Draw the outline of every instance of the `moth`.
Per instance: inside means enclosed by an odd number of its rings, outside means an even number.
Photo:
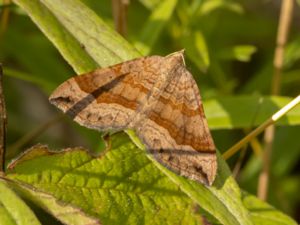
[[[106,68],[102,68],[79,76],[75,76],[62,83],[51,95],[49,99],[51,103],[73,118],[76,122],[83,126],[101,131],[133,129],[144,144],[149,153],[153,155],[159,162],[174,172],[180,175],[207,185],[211,185],[215,179],[217,168],[216,149],[207,124],[198,87],[190,72],[186,68],[182,50],[163,57],[159,56],[151,56],[138,58]]]

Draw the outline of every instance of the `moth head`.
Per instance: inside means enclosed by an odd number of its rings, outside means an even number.
[[[185,67],[184,53],[184,49],[179,51],[178,51],[168,55],[165,58],[166,62],[171,68],[179,66],[183,66]]]

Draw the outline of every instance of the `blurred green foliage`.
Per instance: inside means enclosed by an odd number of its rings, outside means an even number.
[[[186,63],[199,85],[203,99],[208,104],[219,99],[218,103],[224,106],[223,98],[231,99],[229,106],[220,108],[227,112],[228,121],[243,119],[248,123],[232,123],[229,129],[224,129],[217,120],[210,124],[215,126],[212,132],[218,149],[222,152],[244,136],[246,130],[262,121],[255,112],[260,109],[259,98],[264,95],[269,95],[273,69],[273,60],[280,7],[280,2],[251,0],[233,1],[227,0],[167,0],[163,1],[153,0],[131,0],[128,12],[128,32],[126,39],[142,54],[147,55],[151,54],[166,55],[177,50],[186,49]],[[77,43],[73,36],[62,32],[59,24],[55,25],[54,20],[49,23],[49,30],[43,32],[64,37],[66,41],[62,43],[48,40],[21,8],[13,4],[2,8],[0,10],[9,9],[10,14],[6,29],[0,35],[0,58],[4,68],[4,88],[8,114],[8,161],[26,148],[38,142],[46,143],[55,148],[71,146],[82,146],[92,149],[102,149],[103,144],[99,133],[80,127],[64,117],[60,123],[55,123],[36,137],[28,138],[24,146],[19,147],[20,140],[48,121],[59,114],[47,101],[47,96],[56,86],[74,74],[85,72],[96,67],[100,57],[101,66],[107,66],[113,61],[104,51],[99,52],[97,46],[92,50],[78,44],[76,49],[71,49],[65,43]],[[295,122],[291,123],[290,117],[286,118],[285,126],[277,126],[271,166],[271,176],[268,202],[300,221],[300,196],[298,192],[300,188],[300,145],[297,139],[300,133],[299,120],[300,114],[294,113]],[[285,54],[282,78],[282,96],[294,96],[299,94],[300,80],[300,35],[296,19],[299,18],[299,5],[295,4],[295,13]],[[253,194],[257,192],[257,179],[263,163],[259,155],[253,154],[252,148],[249,147],[237,180],[243,189]],[[104,20],[107,25],[114,27],[110,1],[80,0]],[[125,60],[129,53],[131,58],[140,55],[128,45],[129,50],[125,53],[120,52],[119,61]],[[264,110],[265,118],[274,112],[273,103],[281,100],[273,96],[274,100],[268,103],[271,107]],[[234,169],[238,156],[234,156],[228,163]],[[104,43],[123,42],[118,39],[110,38]],[[218,115],[219,111],[213,107],[205,110]],[[78,40],[84,40],[84,34],[77,33]],[[88,50],[91,58],[81,57]],[[71,68],[73,61],[81,66]],[[248,108],[242,110],[246,104],[252,112],[249,116]],[[236,101],[242,95],[244,101]],[[81,17],[78,17],[78,26],[80,26]],[[98,42],[105,41],[100,36]],[[56,7],[49,3],[48,8]],[[48,20],[52,15],[45,15]],[[69,57],[71,51],[76,53]],[[63,12],[56,11],[60,16]],[[54,46],[60,49],[60,54]],[[101,57],[108,59],[101,61]],[[41,21],[44,15],[40,15]],[[72,35],[76,35],[75,29]],[[260,136],[259,141],[263,143]]]

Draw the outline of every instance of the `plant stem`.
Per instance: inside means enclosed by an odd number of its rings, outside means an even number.
[[[115,25],[115,29],[123,36],[126,36],[127,32],[127,16],[128,6],[130,2],[129,0],[112,0],[112,8]]]
[[[0,37],[2,37],[6,30],[9,19],[10,11],[10,7],[4,7],[2,11],[1,18],[0,33]],[[6,6],[11,4],[11,0],[3,0],[3,5],[7,5]]]
[[[284,51],[285,45],[287,41],[292,15],[294,0],[283,0],[282,2],[277,35],[276,46],[273,64],[274,70],[272,79],[271,94],[273,95],[277,95],[280,93],[282,69],[284,56]],[[265,147],[263,155],[263,167],[261,173],[259,177],[258,188],[257,194],[260,199],[266,200],[267,196],[269,180],[270,168],[273,144],[275,132],[275,126],[271,126],[266,129],[264,136],[264,145]]]
[[[241,148],[251,140],[255,137],[261,133],[269,126],[273,124],[277,121],[288,112],[298,104],[300,103],[300,95],[298,95],[298,96],[282,108],[274,114],[267,120],[262,124],[251,132],[245,137],[229,149],[222,155],[225,160],[229,158],[234,154]]]
[[[6,129],[7,121],[6,112],[5,101],[4,96],[2,83],[3,79],[3,74],[2,67],[0,64],[0,174],[1,172],[3,173],[5,169],[5,161],[6,143]]]

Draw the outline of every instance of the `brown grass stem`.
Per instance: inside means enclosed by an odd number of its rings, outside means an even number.
[[[128,6],[130,2],[130,0],[112,0],[112,8],[115,26],[115,28],[122,36],[126,36],[127,32],[127,18]]]
[[[8,23],[10,14],[10,7],[4,7],[2,10],[1,16],[0,29],[0,37],[2,37],[5,32],[7,28]],[[3,0],[3,5],[9,5],[11,4],[11,0]]]
[[[274,70],[272,78],[271,91],[271,95],[278,95],[280,94],[282,67],[283,67],[284,51],[287,40],[292,16],[294,0],[283,0],[282,2],[280,15],[278,28],[277,35],[276,46],[273,63]],[[257,192],[258,197],[263,200],[266,200],[268,191],[269,181],[270,167],[272,152],[274,138],[275,132],[275,126],[270,126],[265,130],[264,137],[264,144],[263,163],[263,167],[259,177]]]

